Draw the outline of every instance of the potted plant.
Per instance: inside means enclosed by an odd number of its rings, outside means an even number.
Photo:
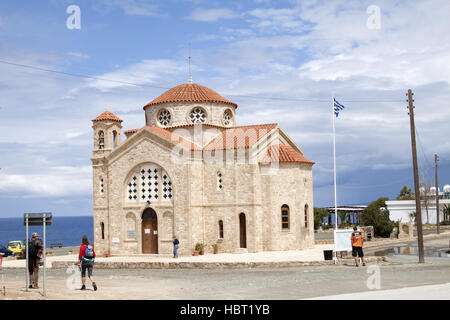
[[[213,253],[216,254],[218,253],[218,244],[216,243],[212,245],[213,249]]]
[[[194,254],[195,256],[195,251],[198,251],[198,254],[203,255],[204,253],[204,244],[200,243],[198,243],[195,245],[195,249]]]

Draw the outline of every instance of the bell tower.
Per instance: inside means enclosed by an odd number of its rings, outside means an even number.
[[[116,148],[121,144],[121,133],[122,127],[121,122],[124,122],[107,109],[102,114],[92,120],[93,124],[93,154],[94,158],[100,158],[104,157],[108,155]]]

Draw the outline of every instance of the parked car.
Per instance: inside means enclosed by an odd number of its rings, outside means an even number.
[[[7,246],[7,250],[8,249],[12,251],[14,255],[19,255],[25,247],[22,241],[18,241],[18,240],[16,241],[10,241]]]
[[[0,255],[4,256],[2,257],[7,257],[13,255],[13,252],[2,245],[0,245]]]

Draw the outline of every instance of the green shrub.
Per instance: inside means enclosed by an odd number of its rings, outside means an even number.
[[[379,199],[370,203],[363,211],[360,216],[361,225],[366,226],[373,226],[374,230],[375,236],[384,237],[389,237],[393,230],[395,225],[395,223],[389,219],[389,210],[387,210],[385,202],[390,199],[386,198],[379,198]]]
[[[323,226],[323,219],[328,216],[329,216],[329,214],[328,210],[321,208],[314,208],[314,229],[316,230],[320,228],[320,226]]]

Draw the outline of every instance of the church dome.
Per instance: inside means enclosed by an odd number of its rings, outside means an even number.
[[[210,89],[204,86],[192,83],[188,83],[186,84],[182,84],[170,89],[161,95],[144,106],[144,110],[149,106],[173,102],[208,102],[223,103],[231,105],[237,108],[237,104],[226,99],[213,90]]]

